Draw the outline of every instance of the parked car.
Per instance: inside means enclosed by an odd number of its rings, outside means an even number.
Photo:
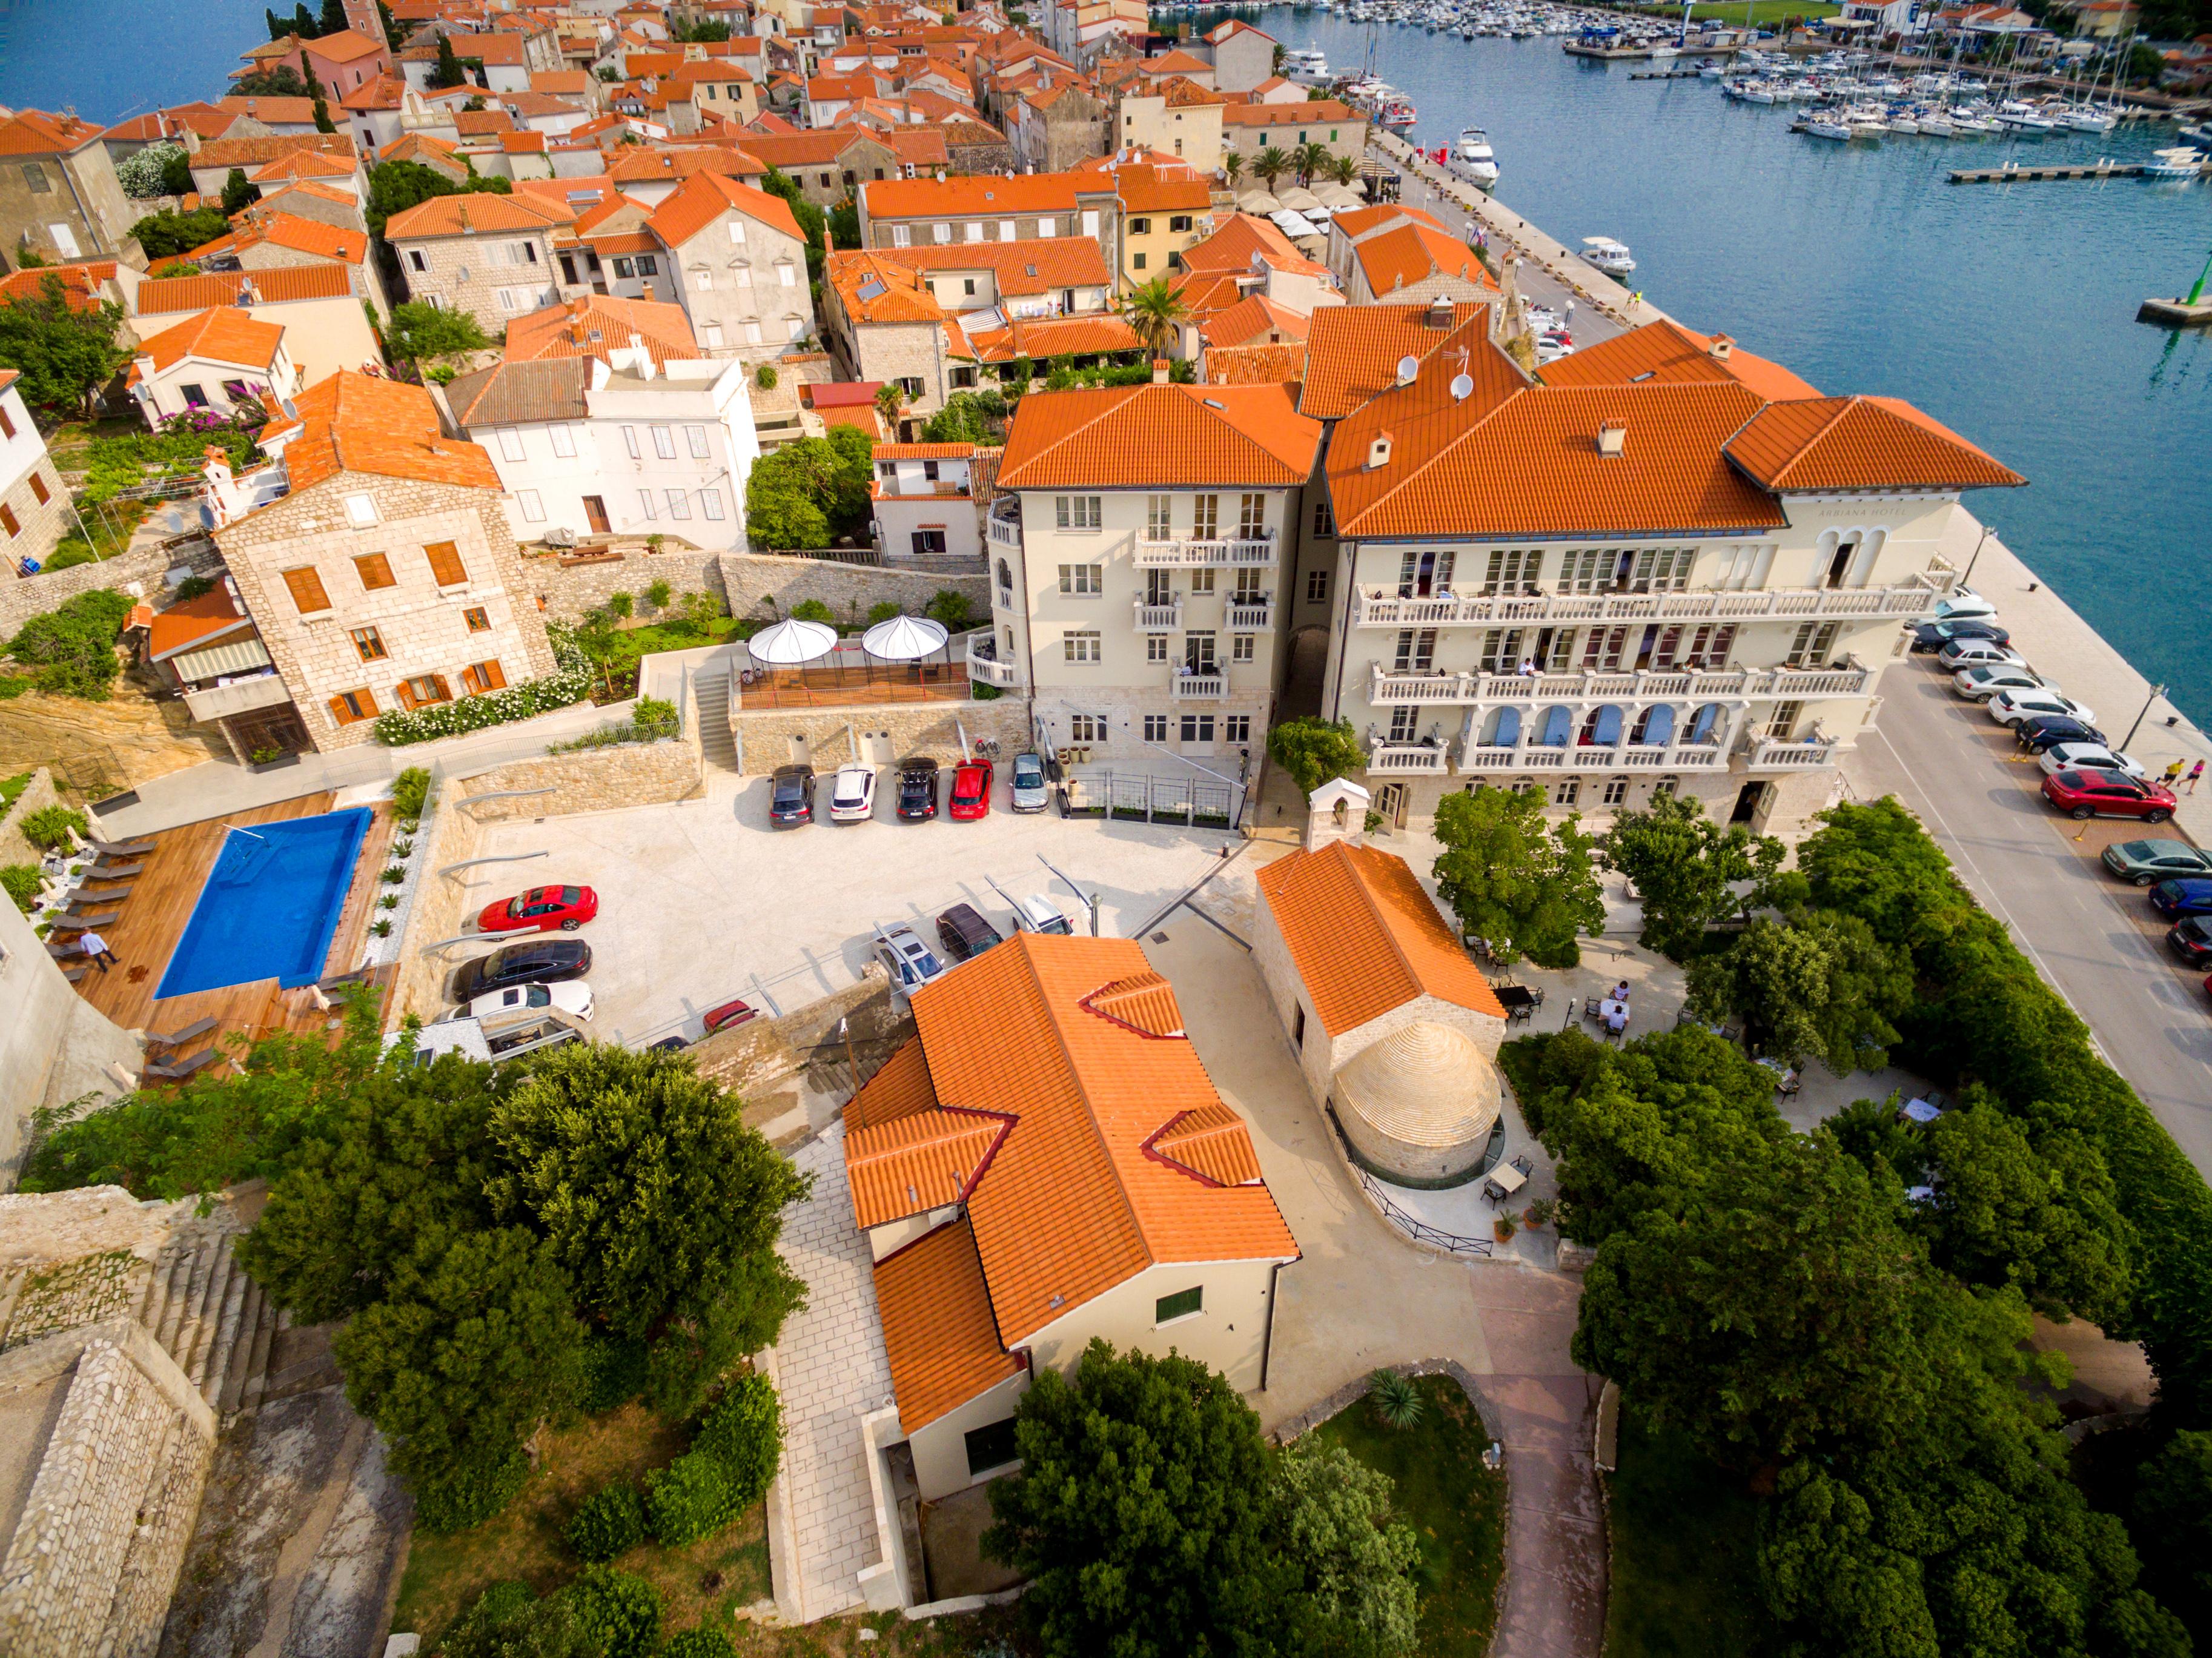
[[[872,817],[877,775],[874,768],[859,763],[849,763],[839,768],[834,778],[829,815],[832,822],[863,821]]]
[[[2055,744],[2069,742],[2080,742],[2107,745],[2105,733],[2085,720],[2063,715],[2037,715],[2022,721],[2015,728],[2016,743],[2034,751],[2043,751]]]
[[[1959,671],[1953,676],[1955,693],[1972,701],[1985,700],[2000,692],[2011,689],[2046,690],[2056,695],[2060,689],[2055,682],[2045,678],[2023,665],[2006,664],[1977,665]]]
[[[938,933],[947,954],[957,963],[963,962],[1002,941],[1002,935],[972,906],[960,902],[943,913],[937,919]]]
[[[938,762],[925,756],[914,756],[899,762],[896,815],[906,821],[934,818],[938,811]]]
[[[2049,689],[2012,689],[2000,691],[1990,698],[1987,707],[1992,718],[2001,724],[2013,726],[2035,715],[2062,714],[2089,725],[2094,721],[2094,712],[2086,706]]]
[[[1936,653],[1955,640],[1984,641],[2001,645],[2009,644],[2009,631],[1992,621],[1964,619],[1924,623],[1915,625],[1911,650],[1915,654]]]
[[[589,986],[582,981],[571,980],[551,984],[532,983],[493,991],[475,997],[468,1005],[468,1016],[479,1018],[492,1014],[522,1009],[551,1007],[586,1021],[592,1017],[593,1001]]]
[[[1932,619],[1937,622],[1971,619],[1993,619],[1997,609],[1993,602],[1970,589],[1961,586],[1938,602],[1932,611]]]
[[[1034,895],[1016,904],[1012,920],[1017,930],[1046,935],[1073,935],[1074,929],[1068,917],[1049,899],[1041,895]]]
[[[933,952],[910,927],[900,925],[876,936],[872,943],[877,955],[887,970],[893,989],[908,994],[939,977],[948,970],[946,964]]]
[[[2024,659],[2007,646],[1982,638],[1955,638],[1936,652],[1938,665],[1954,672],[1964,668],[1985,665],[2021,664]]]
[[[592,888],[568,885],[536,887],[508,900],[500,901],[485,908],[477,917],[478,930],[485,932],[574,931],[596,916],[599,906],[595,891]]]
[[[580,978],[589,972],[592,960],[590,945],[578,939],[538,939],[507,945],[459,966],[453,982],[453,1000],[465,1004],[489,992],[530,983],[550,984]]]
[[[757,1017],[757,1011],[744,999],[733,999],[708,1011],[703,1017],[704,1032],[708,1035],[747,1023]]]
[[[973,821],[988,816],[994,768],[988,760],[971,760],[962,762],[955,770],[948,814],[956,821]]]
[[[1042,758],[1035,751],[1025,751],[1014,757],[1011,778],[1011,796],[1012,809],[1018,813],[1039,812],[1047,809],[1050,799]]]
[[[2212,878],[2168,879],[2159,883],[2150,890],[2149,900],[2152,908],[2168,920],[2178,920],[2186,916],[2212,914]]]
[[[2168,945],[2185,963],[2196,967],[2202,967],[2212,963],[2212,917],[2195,915],[2185,918],[2168,931],[2166,939]]]
[[[2043,778],[2042,793],[2056,805],[2078,820],[2097,816],[2136,817],[2150,823],[2166,821],[2172,813],[2175,797],[2160,785],[2109,772],[2063,771]]]
[[[2212,876],[2212,854],[2179,841],[2160,839],[2135,841],[2106,847],[2100,858],[2106,870],[2138,886],[2149,886],[2169,878]]]
[[[2066,769],[2112,771],[2138,778],[2147,775],[2143,768],[2130,756],[2110,750],[2100,744],[2085,742],[2060,742],[2044,749],[2038,763],[2045,774]]]
[[[815,776],[811,765],[792,764],[776,768],[772,779],[769,820],[774,826],[812,822]]]

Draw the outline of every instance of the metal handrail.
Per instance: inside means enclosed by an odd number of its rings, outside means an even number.
[[[1346,1154],[1346,1162],[1360,1187],[1376,1205],[1389,1222],[1412,1238],[1453,1254],[1489,1257],[1494,1254],[1494,1246],[1488,1241],[1468,1238],[1441,1230],[1405,1212],[1390,1198],[1379,1181],[1361,1164],[1333,1110],[1324,1112]]]

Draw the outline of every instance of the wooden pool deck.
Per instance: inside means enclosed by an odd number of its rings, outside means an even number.
[[[174,1057],[181,1058],[234,1034],[252,1039],[279,1030],[307,1035],[337,1028],[337,1011],[318,1007],[309,988],[284,992],[273,978],[157,999],[155,993],[231,826],[247,827],[317,815],[330,811],[333,795],[319,793],[174,828],[157,835],[153,850],[131,861],[143,863],[115,921],[99,929],[119,961],[105,974],[93,967],[76,985],[85,999],[125,1029],[167,1032],[208,1017],[217,1020],[218,1029],[188,1042]],[[381,889],[379,879],[394,825],[388,804],[374,805],[325,963],[324,977],[350,971]],[[59,957],[64,969],[82,965],[82,957]],[[106,884],[88,884],[86,895],[95,899]],[[388,984],[388,968],[374,977]]]

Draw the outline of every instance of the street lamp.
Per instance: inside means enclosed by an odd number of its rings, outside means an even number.
[[[2161,683],[2154,687],[2142,708],[2136,718],[2120,747],[2124,751],[2130,746],[2143,719],[2148,714],[2153,703],[2166,693],[2166,687]]]
[[[1981,537],[1965,572],[1960,578],[1960,586],[1963,588],[1970,580],[1976,562],[1984,545],[1990,536],[1996,533],[1994,526],[1984,525],[1982,528]]]

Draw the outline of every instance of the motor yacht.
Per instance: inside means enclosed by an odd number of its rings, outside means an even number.
[[[1998,106],[1995,118],[2002,126],[2014,131],[2037,134],[2057,131],[2057,122],[2032,106],[2017,100],[2007,100]]]
[[[1449,172],[1486,189],[1494,185],[1500,174],[1490,139],[1483,131],[1471,127],[1462,131],[1454,146],[1447,166]]]
[[[2202,174],[2206,164],[2206,156],[2191,146],[2176,146],[2155,151],[2152,160],[2144,165],[2142,177],[2158,179],[2196,179]]]
[[[1625,276],[1633,272],[1638,266],[1627,245],[1603,235],[1583,238],[1583,251],[1581,257],[1588,263],[1606,274],[1618,277]]]

